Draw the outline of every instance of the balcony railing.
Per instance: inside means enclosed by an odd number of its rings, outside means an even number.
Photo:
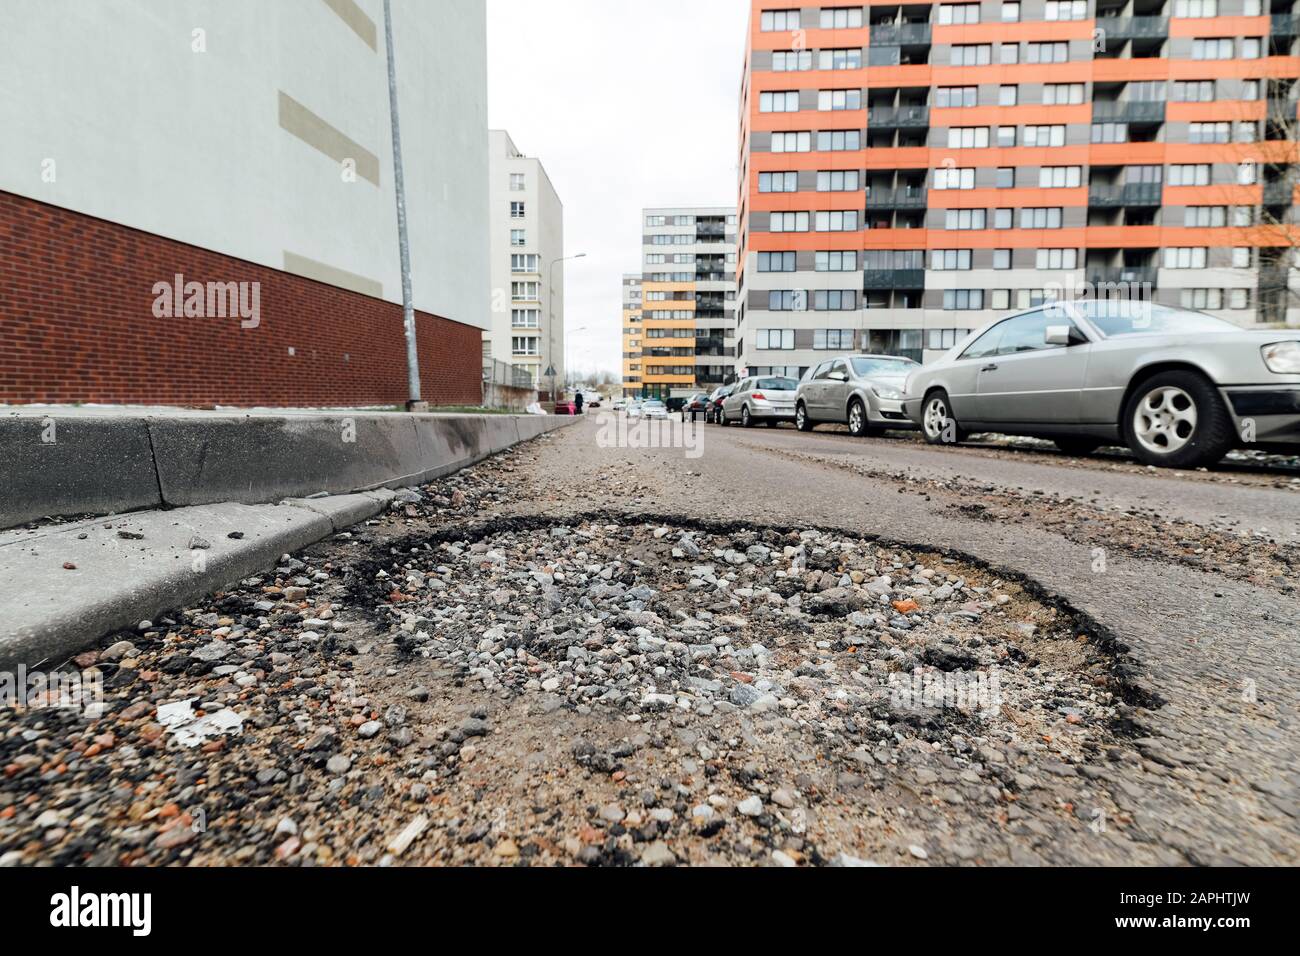
[[[869,269],[864,272],[864,290],[877,290],[900,289],[908,290],[923,289],[925,285],[925,269]]]
[[[1295,14],[1276,14],[1271,17],[1271,33],[1275,36],[1295,36],[1300,34],[1300,17]]]
[[[1168,18],[1157,16],[1138,16],[1136,17],[1104,17],[1096,19],[1096,28],[1100,39],[1109,40],[1124,40],[1168,37]]]
[[[1093,101],[1093,122],[1160,123],[1164,121],[1166,113],[1166,105],[1163,101],[1141,100],[1132,100],[1128,101]]]
[[[1090,187],[1089,196],[1090,206],[1104,208],[1115,208],[1127,206],[1158,206],[1162,205],[1163,187],[1161,183],[1132,183],[1134,184],[1114,185],[1098,184]]]
[[[899,107],[871,107],[868,111],[868,126],[879,128],[928,128],[930,123],[928,106],[903,106]]]
[[[1149,286],[1154,288],[1157,277],[1157,269],[1145,267],[1109,267],[1101,268],[1093,267],[1086,270],[1086,278],[1088,283],[1094,286],[1112,286],[1125,284],[1129,286]]]
[[[927,45],[931,43],[931,25],[927,23],[905,23],[903,24],[879,24],[871,26],[869,32],[871,46]]]
[[[1289,179],[1265,183],[1263,190],[1263,203],[1267,206],[1277,206],[1292,205],[1297,184]]]
[[[906,187],[868,189],[866,196],[866,209],[924,209],[927,205],[927,190],[923,187]]]

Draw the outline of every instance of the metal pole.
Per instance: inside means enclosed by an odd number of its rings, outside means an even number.
[[[416,334],[416,324],[413,297],[404,177],[401,144],[390,0],[384,0],[385,35],[387,55],[387,68],[394,161],[394,175],[400,251],[405,336],[407,353],[409,397],[407,404],[408,411],[422,411],[427,407],[422,398]]]

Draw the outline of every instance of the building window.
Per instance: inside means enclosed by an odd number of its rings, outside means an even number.
[[[510,187],[511,191],[524,191],[526,187],[526,181],[525,174],[519,173],[510,173]]]
[[[955,44],[951,47],[950,60],[950,66],[969,66],[990,65],[992,56],[992,48],[990,44]]]
[[[1123,143],[1128,142],[1128,125],[1124,123],[1093,123],[1091,129],[1091,142],[1095,144],[1112,143]]]
[[[851,49],[843,49],[821,50],[819,60],[819,70],[853,70],[860,69],[862,65],[862,51],[860,47]]]
[[[511,256],[511,271],[514,273],[534,273],[539,272],[539,256],[535,254],[517,254]]]
[[[1063,209],[1058,207],[1027,207],[1021,210],[1021,228],[1030,229],[1057,229],[1062,227]]]
[[[1215,98],[1215,84],[1213,80],[1196,80],[1184,81],[1178,80],[1173,83],[1172,95],[1171,99],[1176,102],[1213,102]]]
[[[1184,226],[1190,228],[1218,228],[1227,226],[1227,206],[1187,206],[1184,211]]]
[[[1182,290],[1181,297],[1181,305],[1185,308],[1199,310],[1219,310],[1223,308],[1223,290],[1212,288],[1190,288]]]
[[[936,92],[935,104],[937,108],[961,108],[976,107],[978,98],[978,87],[972,86],[964,86],[960,87],[940,87]]]
[[[1039,179],[1039,188],[1079,188],[1082,184],[1082,166],[1071,166],[1051,167],[1040,167]]]
[[[1066,63],[1069,59],[1069,47],[1068,42],[1031,42],[1026,45],[1026,62],[1032,64]]]
[[[1028,147],[1061,147],[1065,145],[1066,139],[1066,126],[1062,125],[1025,126],[1024,145]]]
[[[756,334],[756,349],[764,351],[771,350],[794,350],[795,331],[791,329],[770,329],[768,330],[758,330]]]
[[[817,177],[817,192],[856,192],[859,188],[859,173],[856,169],[847,171],[819,171]]]
[[[1018,85],[1003,85],[999,87],[999,106],[1007,107],[1016,106],[1018,103]]]
[[[809,231],[809,212],[775,212],[770,214],[769,231],[774,233],[805,232]]]
[[[1079,83],[1070,83],[1066,84],[1044,84],[1043,105],[1078,105],[1084,103],[1085,84]]]
[[[999,208],[995,210],[994,221],[994,228],[998,230],[1003,230],[1012,228],[1013,222],[1013,209],[1009,208]]]
[[[946,167],[935,170],[934,185],[935,190],[962,189],[973,189],[975,182],[975,170],[971,168],[952,168]]]
[[[990,132],[988,127],[953,127],[948,129],[948,149],[987,148],[989,144]]]
[[[848,130],[844,131],[818,131],[818,142],[817,147],[818,151],[855,151],[861,149],[861,132],[857,130]]]
[[[976,24],[980,22],[980,5],[976,3],[963,3],[959,4],[942,4],[939,6],[938,25],[961,25]]]
[[[1225,60],[1233,58],[1233,38],[1197,38],[1193,40],[1192,53],[1192,60]]]
[[[952,349],[970,333],[965,329],[927,329],[926,334],[926,349],[935,351]]]
[[[759,193],[791,193],[798,191],[798,172],[759,173]]]
[[[837,351],[849,351],[854,349],[854,331],[839,329],[815,329],[814,334],[814,350],[824,351],[828,350]]]
[[[948,209],[945,214],[945,229],[950,230],[982,230],[986,228],[986,209]]]
[[[1210,185],[1211,179],[1211,164],[1176,164],[1169,167],[1168,185],[1173,186],[1203,186]]]
[[[816,290],[814,294],[814,303],[813,307],[815,311],[851,311],[857,308],[856,292],[852,290]]]
[[[857,110],[861,109],[861,90],[821,90],[819,94],[818,107],[819,111],[834,111]]]
[[[800,290],[771,290],[769,294],[769,311],[785,311],[802,312],[807,311],[807,292]]]
[[[526,218],[526,204],[521,201],[512,201],[510,204],[510,213],[512,219],[521,219]]]
[[[758,252],[758,271],[762,273],[783,272],[796,272],[796,252]]]
[[[1045,13],[1044,20],[1049,21],[1066,21],[1087,19],[1087,0],[1047,0],[1045,7]]]
[[[996,270],[1008,270],[1012,268],[1012,250],[1008,249],[995,249],[993,252],[993,268]]]
[[[1175,0],[1173,7],[1173,16],[1180,18],[1209,18],[1218,16],[1218,0]]]
[[[815,271],[822,272],[846,272],[857,271],[857,256],[856,251],[818,251],[815,255]]]
[[[811,151],[811,132],[777,132],[772,134],[771,152],[776,153],[784,153],[807,152]]]
[[[799,111],[799,93],[795,91],[787,91],[783,92],[764,92],[760,94],[760,113],[774,113],[795,112]]]
[[[1188,142],[1192,144],[1225,144],[1231,141],[1231,122],[1193,122],[1188,125]]]
[[[820,211],[816,213],[816,232],[845,232],[858,231],[858,214],[856,210],[847,211]]]
[[[1019,22],[1021,14],[1021,6],[1020,2],[1003,2],[1001,5],[1001,21],[1005,23]]]
[[[764,11],[761,15],[760,22],[760,32],[772,32],[795,31],[800,29],[801,21],[801,11],[796,9]]]
[[[944,311],[967,311],[980,310],[984,308],[984,289],[953,289],[944,291]]]
[[[539,339],[535,337],[529,337],[517,336],[512,338],[512,354],[515,356],[523,356],[528,357],[540,355],[539,346]]]
[[[848,29],[861,28],[863,24],[863,11],[861,7],[850,7],[846,8],[822,8],[820,16],[820,28],[825,29]]]
[[[540,310],[536,309],[512,309],[512,327],[523,329],[537,329],[540,325]]]
[[[931,250],[931,269],[937,271],[969,271],[972,267],[972,250],[966,249],[951,249],[947,250]]]
[[[773,72],[787,72],[808,71],[812,69],[812,51],[807,50],[799,51],[777,51],[773,53]]]
[[[517,229],[510,232],[510,242],[512,246],[519,247],[526,245],[526,231],[521,229]]]
[[[511,286],[512,290],[512,301],[540,301],[539,293],[540,283],[529,281],[512,282]]]
[[[1078,249],[1038,249],[1036,255],[1036,268],[1040,270],[1063,270],[1076,269],[1078,261]]]
[[[1206,269],[1208,258],[1208,250],[1203,247],[1169,247],[1164,250],[1164,269]]]
[[[996,188],[1003,189],[1014,188],[1015,184],[1015,167],[999,167],[996,171]]]

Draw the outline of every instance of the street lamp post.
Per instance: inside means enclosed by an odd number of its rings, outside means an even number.
[[[394,178],[396,197],[404,322],[408,372],[408,411],[416,412],[427,410],[422,396],[416,336],[416,323],[413,298],[410,252],[398,106],[390,0],[383,0],[387,67],[394,164]]]
[[[550,367],[551,389],[551,401],[554,405],[558,401],[555,385],[556,373],[554,363],[554,351],[553,346],[554,338],[555,318],[553,310],[554,276],[555,267],[562,262],[586,258],[586,253],[581,253],[570,256],[556,258],[550,262],[547,268],[548,297],[547,304],[548,327],[547,332],[548,343],[547,354],[547,360]],[[567,376],[567,355],[566,357],[566,378]]]

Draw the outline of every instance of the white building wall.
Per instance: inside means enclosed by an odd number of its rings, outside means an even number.
[[[289,271],[401,303],[401,294],[382,0],[165,0],[3,0],[0,14],[0,189],[265,266]],[[488,324],[487,221],[486,30],[482,0],[392,0],[416,308],[483,329]],[[372,173],[347,182],[341,162],[284,127],[281,94],[286,94],[356,145],[358,169]]]

